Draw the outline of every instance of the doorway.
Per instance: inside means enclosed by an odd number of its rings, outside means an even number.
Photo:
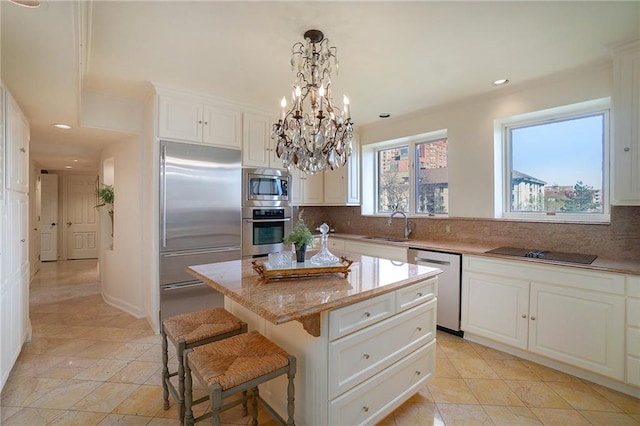
[[[41,205],[40,232],[41,248],[40,253],[41,257],[41,261],[56,261],[58,257],[58,175],[52,174],[40,174],[41,184]]]

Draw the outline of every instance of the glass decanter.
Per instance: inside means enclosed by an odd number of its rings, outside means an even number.
[[[318,253],[311,257],[310,262],[316,265],[332,265],[338,263],[339,261],[338,257],[335,256],[328,250],[327,245],[329,227],[325,222],[319,227],[315,230],[319,230],[321,234],[321,248]]]

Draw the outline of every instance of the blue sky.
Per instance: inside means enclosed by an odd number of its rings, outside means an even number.
[[[602,183],[602,174],[603,152],[602,144],[603,114],[541,125],[512,129],[512,159],[513,169],[545,181],[549,185],[573,186],[579,180],[596,189],[601,189]]]

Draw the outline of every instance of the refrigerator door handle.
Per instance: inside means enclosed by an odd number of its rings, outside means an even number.
[[[163,286],[161,287],[163,291],[171,291],[184,289],[188,288],[205,286],[207,285],[201,282],[196,282],[198,283],[177,284]]]
[[[162,257],[166,258],[184,256],[189,256],[203,254],[228,252],[241,250],[241,246],[233,246],[231,247],[227,247],[215,249],[198,250],[182,252],[166,253],[161,254]]]
[[[166,146],[163,145],[161,148],[160,181],[161,201],[161,219],[162,232],[161,241],[162,247],[166,247],[166,233],[167,235],[166,222],[167,205],[166,194]]]
[[[246,219],[244,220],[248,223],[256,223],[275,222],[287,222],[291,220],[291,218],[281,218],[277,219],[263,219],[259,220],[253,219]]]

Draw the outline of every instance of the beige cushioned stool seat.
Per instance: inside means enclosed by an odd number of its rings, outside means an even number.
[[[217,383],[225,390],[275,371],[288,365],[289,361],[287,352],[257,332],[252,332],[233,336],[221,341],[198,347],[188,354],[189,362],[192,370],[197,370],[201,378],[205,381],[207,386]]]
[[[186,345],[230,332],[241,328],[242,322],[227,311],[221,308],[215,308],[178,315],[168,318],[163,323],[165,332],[170,339],[175,342],[184,339]]]

